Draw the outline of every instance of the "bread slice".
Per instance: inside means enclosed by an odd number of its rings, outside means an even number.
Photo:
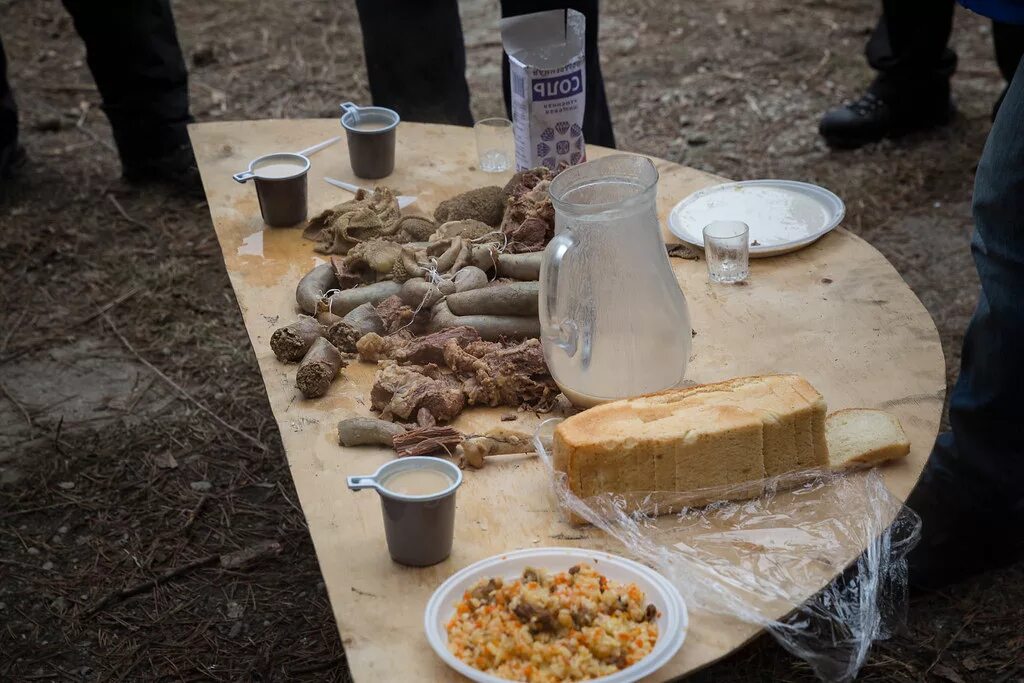
[[[565,420],[555,430],[553,462],[556,468],[566,473],[570,491],[583,498],[602,492],[674,491],[681,492],[760,481],[764,477],[828,462],[824,438],[825,402],[809,383],[796,375],[772,375],[740,378],[712,384],[689,387],[597,406]],[[760,484],[736,489],[729,496],[735,499],[759,494]]]
[[[893,415],[884,411],[865,409],[849,409],[835,412],[828,416],[825,422],[825,436],[827,441],[830,467],[837,469],[866,465],[871,466],[884,462],[904,457],[909,453],[910,443],[898,419]]]

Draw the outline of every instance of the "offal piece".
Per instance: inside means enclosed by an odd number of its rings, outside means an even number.
[[[322,264],[315,267],[302,278],[296,288],[296,301],[301,311],[306,314],[312,316],[316,314],[318,305],[325,293],[333,289],[340,289],[334,267],[330,264]]]
[[[440,366],[445,364],[445,348],[451,341],[462,347],[480,340],[480,336],[477,331],[472,328],[461,326],[414,338],[401,345],[397,345],[389,350],[389,357],[402,364],[414,364],[419,365],[434,364]]]
[[[507,251],[512,253],[541,251],[554,235],[555,223],[555,211],[548,191],[549,181],[542,180],[533,187],[520,195],[510,197],[501,225],[501,230],[508,238]]]
[[[271,336],[270,345],[276,357],[283,362],[299,362],[316,340],[321,336],[323,329],[320,323],[314,318],[302,315],[298,320],[275,331]]]
[[[363,208],[337,217],[330,225],[321,231],[314,249],[318,252],[328,254],[347,254],[349,250],[361,241],[372,239],[385,234],[385,226],[379,215],[369,209]]]
[[[469,241],[478,240],[492,234],[496,239],[498,235],[495,228],[479,220],[471,219],[447,221],[428,237],[428,241],[434,242],[452,238],[457,236]]]
[[[486,273],[476,266],[468,265],[459,270],[454,276],[453,281],[455,288],[455,292],[464,292],[478,289],[487,285],[489,281]]]
[[[320,336],[312,345],[303,358],[299,365],[296,375],[296,386],[306,398],[316,398],[324,395],[337,375],[346,363],[340,352],[332,344]]]
[[[395,226],[401,216],[396,197],[390,188],[377,187],[371,192],[361,190],[357,192],[354,199],[337,205],[322,212],[310,220],[303,234],[304,238],[317,241],[316,250],[325,253],[345,254],[355,243],[376,237],[386,237],[394,234],[398,230]]]
[[[616,582],[604,576],[587,562],[563,572],[550,573],[542,569],[526,568],[518,579],[484,578],[466,591],[446,625],[449,650],[453,655],[474,668],[501,678],[534,683],[591,679],[610,675],[637,663],[652,651],[658,639],[657,607],[645,601],[645,595],[636,584]]]
[[[526,316],[485,315],[477,315],[457,316],[452,313],[445,301],[440,301],[433,307],[428,328],[433,331],[438,331],[455,327],[466,326],[477,330],[482,339],[492,341],[506,338],[511,339],[519,339],[540,336],[540,325],[537,314]]]
[[[345,271],[361,278],[363,282],[371,283],[390,275],[400,255],[402,247],[397,243],[384,239],[375,238],[357,244],[350,249],[344,259]]]
[[[534,316],[538,315],[539,282],[514,282],[503,284],[495,284],[474,290],[450,295],[446,300],[449,309],[455,316],[472,315],[495,315]]]
[[[503,189],[503,193],[506,198],[517,198],[533,189],[542,181],[551,181],[553,177],[551,170],[546,167],[541,166],[535,168],[517,172],[512,177],[506,184]]]
[[[340,350],[345,353],[357,353],[357,343],[364,336],[371,333],[378,334],[384,332],[384,324],[372,303],[365,303],[355,308],[338,321],[328,327],[323,336]]]
[[[413,420],[420,408],[426,408],[438,422],[449,422],[463,409],[465,402],[461,384],[451,373],[432,366],[399,366],[395,361],[385,360],[379,364],[370,396],[372,408],[380,413],[385,420],[396,418],[409,421]]]
[[[466,327],[457,327],[418,337],[382,337],[376,334],[368,334],[359,341],[357,345],[361,360],[368,362],[376,362],[386,358],[402,364],[426,365],[431,364],[441,366],[445,365],[444,348],[449,342],[454,341],[462,347],[480,341],[479,335],[474,329]]]
[[[543,255],[541,251],[516,254],[504,253],[499,253],[493,245],[472,245],[469,263],[486,272],[495,272],[498,277],[506,277],[521,281],[534,281],[539,280],[540,267]]]
[[[329,298],[330,309],[334,314],[344,316],[354,309],[366,303],[376,304],[400,292],[401,284],[388,280],[381,281],[371,284],[335,292]]]
[[[446,296],[439,286],[420,277],[406,279],[399,296],[405,304],[414,308],[430,308]]]
[[[334,270],[336,280],[338,289],[348,289],[367,283],[362,276],[350,270],[346,264],[346,259],[336,256],[330,256],[330,263]]]
[[[501,223],[505,208],[505,196],[502,188],[495,186],[487,186],[468,191],[441,202],[435,210],[434,215],[435,220],[441,224],[452,221],[471,219],[480,221],[490,226],[497,226]]]
[[[359,359],[364,362],[373,363],[386,359],[390,359],[395,350],[408,342],[412,337],[406,330],[394,335],[385,336],[375,333],[369,333],[360,338],[356,344],[356,350],[359,355]]]
[[[416,312],[413,308],[405,304],[397,294],[380,301],[375,308],[383,323],[384,329],[387,333],[394,333],[409,326],[413,322]]]
[[[400,424],[370,417],[354,417],[341,420],[338,424],[338,435],[340,445],[347,447],[366,445],[376,445],[392,447],[392,439],[407,430]]]
[[[451,427],[443,427],[432,426],[410,429],[394,436],[392,444],[398,457],[416,456],[451,455],[464,438],[460,432]]]
[[[559,391],[546,366],[540,341],[536,339],[529,339],[510,347],[476,346],[470,345],[463,349],[454,341],[447,344],[444,351],[445,363],[460,376],[464,377],[463,386],[469,405],[496,405],[543,404],[553,402]]]
[[[458,447],[457,452],[460,467],[482,468],[486,457],[504,454],[526,454],[535,452],[531,434],[519,431],[509,430],[500,427],[489,431],[483,435],[471,435]]]
[[[395,223],[396,241],[404,243],[408,242],[433,241],[429,238],[437,229],[437,223],[429,217],[414,215],[406,215],[399,218]]]

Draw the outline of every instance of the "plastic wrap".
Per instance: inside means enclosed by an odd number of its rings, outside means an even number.
[[[876,470],[846,473],[809,471],[742,485],[690,492],[653,492],[624,495],[603,494],[582,500],[568,490],[564,474],[551,469],[550,449],[556,419],[541,424],[534,439],[537,451],[552,473],[554,493],[563,509],[603,530],[623,544],[626,553],[656,568],[677,586],[690,610],[752,624],[769,631],[786,650],[805,660],[822,680],[852,681],[865,660],[872,641],[886,638],[905,616],[907,597],[907,553],[917,542],[921,520],[889,492]]]

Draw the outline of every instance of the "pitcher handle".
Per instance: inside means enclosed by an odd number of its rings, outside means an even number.
[[[575,322],[570,319],[558,320],[555,314],[557,301],[558,279],[562,262],[567,253],[577,245],[577,241],[570,230],[565,230],[554,237],[547,246],[542,259],[540,276],[541,288],[545,293],[541,303],[541,320],[544,336],[571,357],[576,353],[578,345],[578,328]]]

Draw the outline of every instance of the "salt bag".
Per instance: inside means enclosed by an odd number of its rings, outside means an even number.
[[[586,160],[582,127],[585,105],[585,15],[575,10],[552,10],[506,18],[499,21],[504,49],[509,59],[511,94],[517,169],[524,170],[541,166],[554,170],[561,164],[574,165]]]

